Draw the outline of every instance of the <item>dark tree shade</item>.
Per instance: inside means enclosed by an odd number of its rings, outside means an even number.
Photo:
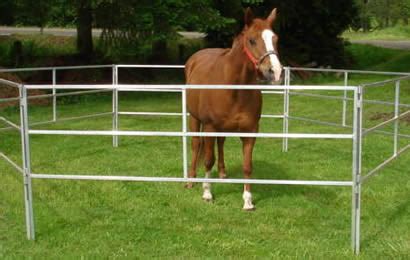
[[[1,0],[0,3],[0,25],[12,25],[15,21],[15,11],[16,7],[14,2],[16,1],[12,0]]]
[[[313,61],[321,65],[344,66],[346,60],[343,41],[340,36],[349,26],[357,15],[357,10],[354,0],[289,0],[285,1],[275,0],[267,0],[263,1],[242,1],[250,3],[243,6],[251,6],[258,16],[265,17],[274,7],[278,8],[279,17],[274,29],[280,35],[280,50],[282,58],[286,61],[292,61],[301,64],[309,63]],[[211,36],[218,35],[221,37],[210,37],[211,45],[231,45],[233,30],[223,38],[227,31],[219,31],[211,30]],[[236,9],[234,3],[223,6],[217,4],[221,1],[225,3],[237,1],[229,1],[215,0],[215,6],[224,15],[231,5]],[[238,10],[239,14],[229,14],[230,17],[242,17],[243,10]],[[239,20],[237,25],[242,26],[243,22]]]

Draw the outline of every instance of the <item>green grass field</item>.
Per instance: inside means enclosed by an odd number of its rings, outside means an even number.
[[[344,38],[347,38],[351,40],[408,40],[410,37],[410,27],[408,24],[407,26],[403,25],[396,25],[398,26],[390,27],[378,30],[375,30],[371,32],[360,32],[346,31],[343,35]]]
[[[190,190],[183,188],[183,184],[37,180],[33,180],[36,241],[27,241],[25,231],[22,177],[4,161],[0,159],[0,258],[77,258],[81,257],[140,258],[156,257],[179,258],[313,258],[355,258],[350,247],[351,201],[351,189],[346,187],[278,186],[253,185],[253,194],[257,209],[253,212],[242,212],[242,185],[213,184],[214,203],[203,203],[201,184]],[[32,172],[50,174],[83,174],[182,177],[181,139],[162,137],[120,137],[120,147],[113,149],[110,137],[93,137],[31,136]],[[410,255],[410,185],[409,172],[410,154],[406,153],[363,186],[362,200],[362,251],[358,259],[408,259]],[[254,178],[321,180],[351,180],[352,141],[347,140],[290,140],[288,153],[281,153],[282,142],[278,139],[258,139],[254,155]],[[291,96],[291,115],[335,122],[341,122],[342,101]],[[120,99],[120,111],[181,111],[180,96],[176,94],[121,94]],[[363,142],[363,173],[367,172],[393,153],[393,137],[372,133]],[[66,102],[59,107],[59,117],[65,117],[111,111],[111,96],[99,95],[74,102]],[[181,130],[181,118],[123,117],[119,118],[121,130]],[[101,118],[59,123],[35,128],[40,129],[111,130],[111,117]],[[229,138],[226,143],[227,174],[233,178],[241,178],[241,146],[238,138]],[[0,131],[0,150],[17,162],[21,160],[19,136],[16,131]],[[290,131],[296,133],[349,133],[351,130],[310,124],[299,121],[290,121]],[[373,118],[381,112],[393,112],[393,107],[367,104],[364,113],[366,127],[376,125],[381,120]],[[280,114],[282,110],[282,96],[271,95],[264,98],[264,113]],[[395,95],[391,86],[367,91],[365,98],[391,101]],[[30,117],[33,122],[52,118],[50,107],[30,106]],[[280,132],[282,128],[281,120],[262,119],[260,132]],[[402,83],[402,102],[410,105],[410,81]],[[0,115],[18,121],[17,107],[0,110]],[[343,79],[321,75],[317,83],[342,84]],[[379,79],[360,76],[351,78],[351,85]],[[401,133],[410,135],[410,123],[401,121]],[[356,55],[363,53],[362,47],[352,46],[350,51]],[[407,145],[410,139],[401,138],[400,147]],[[352,120],[350,108],[348,122]],[[328,92],[334,95],[343,95],[339,93]],[[390,126],[383,130],[393,130]]]

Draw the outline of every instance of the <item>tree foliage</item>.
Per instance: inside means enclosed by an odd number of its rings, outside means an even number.
[[[76,26],[78,33],[78,50],[83,55],[90,54],[93,50],[91,34],[91,27],[102,28],[102,35],[99,42],[99,47],[106,53],[112,53],[117,51],[128,52],[136,57],[146,53],[154,53],[156,61],[166,57],[167,44],[169,40],[177,37],[177,31],[182,30],[199,31],[206,32],[209,46],[228,47],[231,43],[233,38],[243,27],[243,11],[245,7],[251,6],[259,16],[266,16],[274,7],[278,7],[279,17],[275,30],[280,36],[281,53],[286,59],[296,61],[302,64],[313,61],[323,65],[338,65],[343,64],[343,43],[339,36],[352,22],[357,13],[356,9],[355,0],[307,0],[303,1],[293,0],[284,1],[276,0],[117,0],[18,0],[14,1],[2,0],[0,7],[0,14],[4,14],[5,7],[18,10],[27,10],[12,13],[9,17],[1,17],[0,22],[17,24],[43,26],[47,25],[62,26]]]
[[[356,3],[359,8],[359,18],[354,25],[353,29],[357,30],[362,29],[363,31],[367,31],[372,29],[383,28],[395,25],[400,22],[406,25],[410,24],[409,23],[410,15],[410,0],[356,0]]]

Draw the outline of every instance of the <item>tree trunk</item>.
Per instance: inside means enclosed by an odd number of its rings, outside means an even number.
[[[92,28],[92,13],[91,0],[79,0],[77,8],[77,18],[78,16],[77,25],[77,48],[78,52],[83,58],[88,59],[92,57],[93,51]]]

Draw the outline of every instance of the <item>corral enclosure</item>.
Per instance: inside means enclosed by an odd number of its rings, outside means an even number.
[[[276,133],[275,138],[259,138],[255,149],[253,178],[257,180],[273,180],[279,184],[293,184],[338,185],[358,188],[365,179],[366,174],[371,173],[386,160],[391,161],[395,156],[408,148],[410,135],[408,111],[410,106],[409,80],[405,73],[376,75],[374,81],[385,81],[378,85],[367,85],[356,71],[316,71],[323,79],[314,85],[327,85],[326,89],[303,88],[303,82],[292,80],[289,73],[300,69],[287,67],[287,78],[283,87],[268,90],[269,86],[260,86],[271,92],[264,94],[263,114],[267,115],[261,121],[261,133]],[[30,97],[27,118],[31,125],[28,129],[31,157],[27,179],[57,177],[56,175],[70,174],[65,178],[72,178],[103,179],[102,175],[121,176],[132,176],[128,180],[144,181],[133,177],[150,177],[182,178],[178,181],[185,181],[183,143],[189,141],[188,135],[154,137],[150,136],[120,136],[118,148],[113,148],[112,137],[121,133],[109,131],[132,131],[137,135],[151,131],[183,133],[182,107],[184,87],[180,85],[169,86],[131,86],[121,81],[121,66],[109,66],[105,70],[113,70],[113,81],[96,92],[92,86],[71,87],[77,89],[67,91],[69,87],[58,82],[58,70],[51,69],[50,90],[49,105],[38,105]],[[268,216],[266,208],[285,208],[290,211],[286,214],[274,216],[276,220],[287,222],[295,214],[297,218],[309,212],[313,223],[325,227],[317,231],[326,234],[334,230],[334,236],[342,236],[348,242],[352,189],[342,187],[324,188],[315,186],[302,188],[274,186],[254,186],[258,214]],[[85,192],[87,197],[102,196],[113,196],[122,201],[136,199],[136,203],[149,203],[150,207],[156,206],[141,199],[160,202],[151,197],[157,193],[170,197],[177,194],[167,205],[177,211],[187,210],[185,203],[190,200],[199,201],[200,195],[197,189],[190,191],[184,190],[181,185],[162,184],[148,188],[147,184],[123,185],[115,184],[114,194],[108,195],[101,190],[95,194],[86,191],[87,187],[100,185],[87,182],[83,184],[54,181],[34,180],[34,199],[36,222],[40,222],[38,230],[43,237],[47,236],[48,206],[42,205],[43,201],[36,202],[36,197],[45,198],[52,187],[68,189],[67,193]],[[20,128],[20,109],[14,106],[2,109],[1,120],[2,125],[0,149],[2,157],[23,172],[25,167],[21,167],[21,133],[14,130]],[[214,205],[199,204],[198,208],[219,211],[229,207],[239,211],[240,186],[216,185],[215,192],[217,199]],[[229,138],[227,142],[226,159],[229,178],[241,180],[241,148],[237,138]],[[363,202],[365,208],[368,201],[377,198],[377,189],[368,188],[366,183]],[[353,156],[354,147],[358,136],[363,137],[361,158]],[[357,111],[357,89],[364,89],[363,112]],[[69,136],[70,132],[60,134],[64,131],[95,131],[86,136]],[[333,210],[314,220],[317,211],[329,207]],[[358,114],[363,113],[363,127],[354,127]],[[399,167],[408,163],[408,155],[393,164]],[[353,248],[358,252],[358,237],[353,236]],[[135,193],[135,199],[122,190],[131,188]],[[80,98],[67,98],[73,94],[78,97],[80,91],[89,91]],[[55,207],[59,207],[59,194],[54,194]],[[339,215],[338,221],[328,221],[328,216]],[[34,238],[34,230],[28,228],[29,238]],[[344,93],[345,86],[361,86],[352,88]],[[248,218],[243,212],[237,220]],[[301,180],[306,183],[298,183],[287,180]],[[24,86],[28,88],[42,88],[42,86]],[[363,225],[366,238],[366,218]],[[53,132],[43,132],[40,136],[36,130]],[[328,77],[332,73],[336,73],[337,77]],[[177,181],[173,179],[162,179],[162,181]],[[367,188],[372,192],[365,196]],[[354,171],[352,180],[352,159]],[[83,208],[80,201],[77,208]],[[358,236],[358,229],[352,232]],[[140,192],[147,198],[139,197]],[[407,187],[408,181],[401,184]],[[142,68],[125,68],[129,70]],[[394,123],[400,121],[399,127]],[[24,99],[24,95],[16,100]]]

